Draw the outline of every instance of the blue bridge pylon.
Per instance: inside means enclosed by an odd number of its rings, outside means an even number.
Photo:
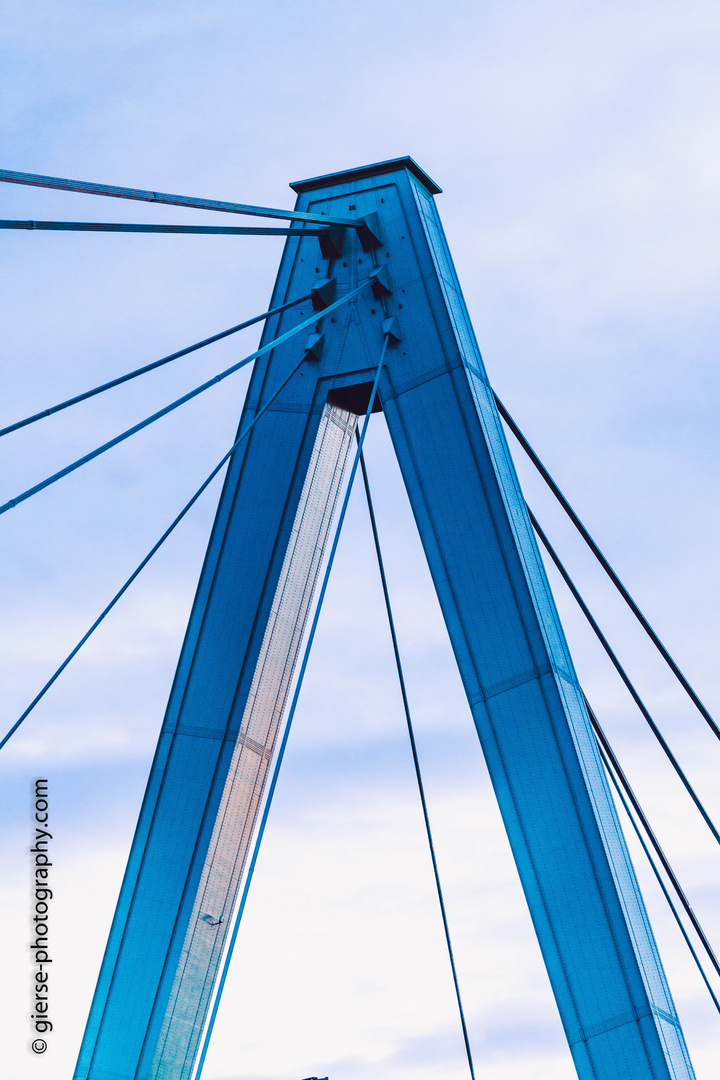
[[[440,188],[408,157],[295,183],[298,204],[290,212],[0,172],[0,180],[291,220],[291,227],[254,230],[287,238],[259,350],[209,382],[0,508],[0,514],[250,361],[256,360],[208,547],[77,1064],[74,1080],[191,1080],[196,1064],[304,633],[359,417],[383,410],[578,1076],[584,1080],[690,1080],[694,1073],[610,791],[600,748],[613,759],[579,686],[501,423],[434,202]],[[214,227],[0,221],[3,228],[212,232]],[[0,436],[183,354],[178,353],[0,431]],[[217,231],[251,233],[252,229],[222,226]]]
[[[386,348],[376,402],[385,415],[578,1074],[584,1080],[684,1078],[694,1075],[478,347],[432,197],[440,190],[410,158],[297,183],[297,211],[334,220],[363,219],[363,229],[337,224],[326,235],[288,236],[271,307],[305,295],[311,299],[267,321],[263,345],[317,313],[312,331],[278,346],[257,360],[240,424],[241,432],[291,373],[302,364],[231,459],[176,674],[75,1074],[76,1080],[185,1080],[191,1075],[344,469],[359,415],[365,412],[381,353]]]

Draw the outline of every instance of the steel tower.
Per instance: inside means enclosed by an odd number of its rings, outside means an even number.
[[[336,224],[326,234],[287,237],[271,307],[310,293],[311,299],[267,321],[263,345],[318,313],[310,333],[280,344],[256,363],[239,427],[246,427],[305,356],[305,361],[231,458],[75,1073],[76,1080],[189,1080],[196,1055],[358,415],[365,411],[381,351],[386,348],[378,395],[402,473],[576,1068],[581,1080],[686,1080],[694,1075],[479,351],[433,198],[440,190],[410,157],[400,159],[296,183],[298,213],[364,222],[360,229]],[[323,316],[329,304],[358,288],[350,302]]]

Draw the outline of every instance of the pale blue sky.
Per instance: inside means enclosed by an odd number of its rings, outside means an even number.
[[[491,379],[707,702],[720,712],[717,400],[720,381],[720,10],[703,2],[377,2],[65,2],[0,3],[0,164],[5,168],[269,205],[292,205],[291,180],[410,153],[445,190],[437,200]],[[353,502],[205,1080],[292,1080],[315,1073],[336,1080],[461,1080],[466,1073],[362,502]],[[12,977],[0,1005],[11,1025],[0,1080],[50,1080],[70,1076],[217,497],[213,488],[2,757],[4,935]],[[567,1080],[573,1069],[380,418],[370,430],[368,452],[458,956],[479,1080]],[[270,294],[282,243],[271,239],[1,234],[2,424],[262,311]],[[241,375],[2,518],[2,727],[8,727],[232,441],[246,381]],[[718,857],[563,593],[558,593],[578,669],[704,921],[720,943]],[[253,349],[258,333],[252,330],[0,443],[3,501]],[[528,496],[570,564],[718,819],[717,748],[642,640],[523,463]],[[27,1054],[25,923],[28,782],[39,773],[50,776],[57,835],[55,1037],[44,1060]],[[715,1076],[720,1024],[643,867],[639,871],[700,1080]],[[2,185],[0,217],[195,222],[201,214]]]

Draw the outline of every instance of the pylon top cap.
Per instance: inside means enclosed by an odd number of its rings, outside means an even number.
[[[328,186],[335,183],[359,180],[386,173],[406,169],[414,175],[427,189],[431,195],[439,194],[442,190],[420,167],[411,157],[405,156],[347,170],[323,175],[291,183],[289,186],[298,194],[307,191]]]

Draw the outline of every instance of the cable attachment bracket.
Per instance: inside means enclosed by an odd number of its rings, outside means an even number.
[[[396,316],[392,316],[383,320],[382,325],[382,331],[383,335],[386,340],[389,347],[395,346],[402,340],[399,327],[398,321]]]
[[[311,289],[311,300],[314,311],[318,312],[323,310],[329,306],[333,301],[335,296],[337,282],[335,278],[324,278],[315,284]]]
[[[382,246],[382,241],[380,237],[380,231],[379,218],[376,213],[372,213],[365,216],[356,228],[358,237],[361,245],[365,252],[369,252]]]
[[[305,359],[311,361],[320,361],[325,339],[324,333],[312,333],[307,338],[305,346]]]
[[[320,232],[319,239],[321,254],[323,259],[331,259],[340,257],[344,246],[346,229],[343,225],[331,225],[327,229]]]
[[[389,284],[387,267],[382,265],[370,279],[371,290],[375,299],[380,300],[393,294]]]

